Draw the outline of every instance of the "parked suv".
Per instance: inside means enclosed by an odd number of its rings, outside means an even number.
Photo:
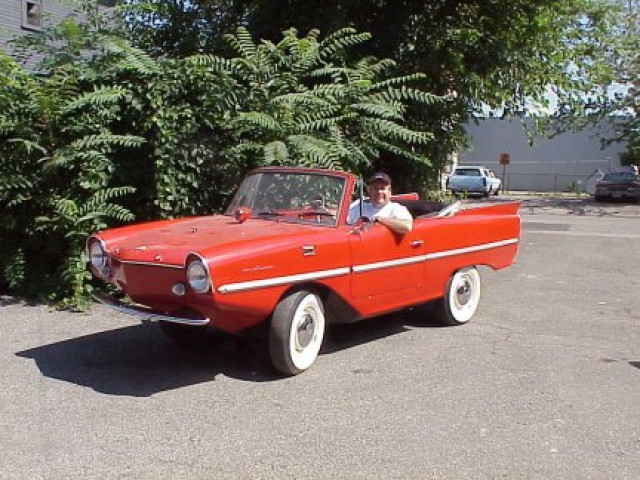
[[[492,171],[482,166],[461,166],[456,168],[447,180],[446,187],[453,195],[460,192],[471,193],[479,193],[488,197],[492,192],[495,196],[500,192],[501,180]]]

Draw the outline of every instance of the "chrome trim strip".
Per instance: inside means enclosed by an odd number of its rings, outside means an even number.
[[[140,318],[143,320],[158,321],[163,321],[180,324],[194,326],[204,326],[210,323],[210,319],[205,317],[196,318],[180,317],[173,316],[156,313],[146,308],[128,305],[113,298],[105,294],[97,294],[93,293],[92,297],[105,305],[122,313]]]
[[[445,257],[458,255],[500,247],[518,243],[520,239],[516,238],[512,238],[495,242],[467,247],[462,248],[431,253],[426,255],[426,260],[431,260]]]
[[[127,264],[147,266],[151,266],[165,268],[177,269],[181,270],[185,267],[181,265],[168,264],[151,262],[138,261],[122,260],[116,258],[115,260],[123,264]]]
[[[426,260],[427,256],[425,255],[419,255],[417,256],[407,257],[394,260],[385,261],[367,264],[357,265],[352,267],[353,273],[360,273],[373,270],[382,269],[390,267],[422,262]]]
[[[231,293],[261,288],[301,282],[350,274],[350,267],[341,267],[335,269],[305,273],[252,281],[242,282],[229,284],[218,287],[217,291],[222,294]]]
[[[374,270],[415,263],[451,256],[459,255],[479,251],[495,248],[512,244],[519,242],[518,237],[506,240],[456,249],[431,253],[424,255],[420,255],[393,260],[353,266],[352,269],[354,273],[361,273]]]
[[[360,273],[397,266],[411,264],[445,257],[458,255],[500,247],[514,244],[519,242],[519,238],[512,238],[495,242],[433,253],[408,257],[387,261],[358,265],[351,267],[342,267],[330,270],[321,271],[278,277],[266,279],[221,285],[217,290],[220,294],[232,293],[266,287],[276,286],[343,275],[350,273]]]

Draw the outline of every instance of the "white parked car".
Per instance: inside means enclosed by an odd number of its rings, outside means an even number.
[[[458,166],[447,180],[446,187],[453,194],[462,192],[467,193],[478,193],[488,197],[491,194],[498,195],[501,185],[501,180],[496,176],[494,172],[483,166]]]

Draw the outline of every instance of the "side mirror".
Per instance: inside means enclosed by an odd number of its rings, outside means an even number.
[[[238,207],[234,212],[234,217],[238,223],[242,223],[244,222],[251,217],[251,209],[248,207]]]

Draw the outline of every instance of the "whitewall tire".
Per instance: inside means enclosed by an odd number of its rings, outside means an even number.
[[[462,325],[470,321],[477,309],[480,301],[481,291],[481,281],[479,273],[475,267],[469,267],[457,271],[452,276],[448,282],[444,297],[436,304],[436,313],[439,321],[444,324],[453,326]]]
[[[307,290],[298,290],[289,294],[282,299],[276,307],[272,316],[269,337],[269,349],[271,361],[276,369],[288,375],[294,375],[302,372],[309,368],[315,361],[319,353],[323,341],[326,323],[322,301],[318,295]]]

